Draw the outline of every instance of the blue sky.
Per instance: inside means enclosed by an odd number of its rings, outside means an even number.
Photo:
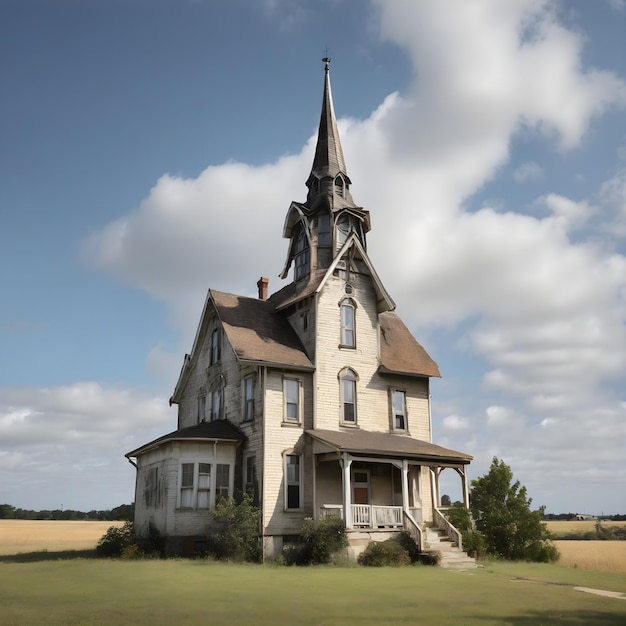
[[[286,245],[280,234],[290,201],[304,199],[321,102],[323,57],[328,49],[335,106],[354,199],[372,213],[368,252],[404,320],[441,366],[444,378],[432,383],[435,442],[474,454],[473,478],[485,472],[494,454],[508,462],[535,501],[553,511],[626,512],[626,336],[626,2],[463,1],[234,0],[229,2],[156,0],[0,0],[0,296],[0,501],[26,508],[108,508],[133,500],[134,471],[122,454],[176,427],[176,412],[167,405],[185,353],[190,349],[207,287],[253,296],[259,275],[270,276],[270,291],[278,289]]]

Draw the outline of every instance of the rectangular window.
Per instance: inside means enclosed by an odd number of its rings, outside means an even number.
[[[226,464],[216,464],[216,498],[221,497],[230,498],[230,465]]]
[[[158,507],[160,503],[159,499],[158,480],[158,467],[151,467],[148,471],[146,478],[144,493],[145,505],[148,507]]]
[[[246,457],[245,478],[245,489],[247,490],[254,487],[255,480],[256,476],[256,460],[254,455]]]
[[[351,304],[342,304],[340,308],[341,314],[341,345],[345,347],[355,347],[355,307]]]
[[[212,402],[211,407],[211,421],[225,418],[224,417],[224,392],[223,387],[211,393]]]
[[[244,391],[243,414],[244,420],[250,420],[254,419],[255,405],[254,398],[255,384],[255,380],[253,376],[250,376],[244,379]]]
[[[206,395],[202,395],[198,397],[198,410],[197,419],[198,423],[204,422],[206,417]]]
[[[205,509],[209,508],[210,497],[210,487],[211,465],[206,463],[198,463],[198,478],[197,501],[197,508],[201,509]]]
[[[285,460],[285,465],[286,509],[298,509],[302,508],[301,499],[301,457],[298,455],[286,455]]]
[[[181,483],[180,504],[181,508],[192,508],[194,504],[193,500],[194,488],[194,473],[195,463],[183,463],[181,466]]]
[[[356,381],[351,378],[344,378],[342,381],[342,391],[343,413],[343,421],[349,423],[356,424]]]
[[[289,379],[285,378],[283,382],[284,400],[284,420],[289,422],[300,423],[301,419],[301,381],[294,379]]]
[[[211,344],[210,365],[213,365],[219,362],[221,358],[222,340],[222,336],[221,329],[215,329],[211,335]]]
[[[404,391],[398,390],[392,390],[392,413],[393,429],[398,430],[405,430],[407,421],[406,418],[406,396]]]

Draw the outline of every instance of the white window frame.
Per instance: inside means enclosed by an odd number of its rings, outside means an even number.
[[[346,425],[356,426],[358,422],[358,405],[357,401],[358,375],[352,368],[346,368],[341,371],[339,376],[340,386],[341,420],[341,424]],[[346,409],[347,405],[352,405],[351,419],[346,418],[347,413]],[[351,393],[347,393],[349,389]]]
[[[356,348],[356,304],[352,298],[345,298],[340,303],[340,347],[345,348]],[[345,314],[349,311],[350,313],[350,319],[346,319]]]
[[[177,508],[185,511],[196,510],[208,510],[214,508],[216,497],[232,497],[234,485],[234,463],[218,463],[214,461],[209,462],[205,459],[182,459],[179,464],[177,502]],[[184,466],[192,466],[191,474],[187,471],[184,477]],[[189,484],[189,476],[191,475],[191,483]],[[183,485],[183,478],[187,479]],[[226,471],[227,476],[223,477]],[[202,479],[204,475],[206,479]]]
[[[395,388],[391,388],[389,397],[390,403],[391,429],[397,431],[408,431],[408,418],[406,396],[406,391],[403,389]],[[402,407],[398,407],[396,402],[399,397],[402,403]],[[402,426],[398,426],[397,421],[400,416],[402,420]]]
[[[250,421],[254,419],[255,415],[255,396],[256,378],[253,374],[243,379],[242,415],[243,421]]]
[[[231,487],[232,483],[232,466],[228,463],[215,463],[215,495],[216,499],[224,497],[228,498],[232,497],[232,491]],[[223,474],[225,467],[227,471],[225,482]]]
[[[284,507],[285,511],[301,511],[303,507],[303,485],[302,476],[303,470],[302,455],[292,452],[288,452],[283,455],[284,494]],[[298,487],[298,507],[289,506],[290,502],[289,493],[291,488]],[[288,469],[294,465],[290,463],[290,459],[297,459],[297,473],[294,477]]]
[[[298,378],[288,377],[283,377],[283,423],[296,424],[301,424],[302,422],[303,401],[302,380]],[[296,405],[295,416],[290,416],[289,414],[294,412],[289,408],[295,404]],[[294,399],[293,391],[294,384],[296,387],[296,393]],[[296,404],[293,400],[296,399]]]

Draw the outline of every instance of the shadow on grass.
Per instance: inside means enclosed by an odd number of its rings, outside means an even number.
[[[540,611],[534,611],[530,612],[525,615],[515,615],[506,618],[506,623],[515,626],[535,626],[538,624],[558,624],[564,626],[587,626],[591,624],[599,626],[623,626],[624,622],[624,614],[621,612],[618,614],[611,612],[610,607],[605,611],[587,611],[565,612],[556,610]],[[493,616],[485,615],[484,617],[485,621],[493,620]]]
[[[29,563],[45,561],[84,559],[94,559],[98,558],[94,549],[89,550],[80,550],[54,551],[41,551],[25,553],[20,553],[12,555],[0,555],[0,562],[13,563]]]

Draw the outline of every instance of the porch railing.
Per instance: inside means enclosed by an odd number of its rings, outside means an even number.
[[[433,523],[436,528],[444,530],[450,539],[457,544],[459,550],[462,550],[462,535],[449,521],[436,506],[433,510]]]
[[[355,504],[351,505],[352,519],[353,526],[357,528],[403,528],[402,506],[359,505]],[[339,517],[343,518],[343,507],[340,505],[323,505],[320,509],[320,519],[331,517]]]
[[[417,544],[419,550],[421,550],[423,545],[422,534],[422,530],[411,514],[404,512],[404,517],[403,515],[405,529]]]

